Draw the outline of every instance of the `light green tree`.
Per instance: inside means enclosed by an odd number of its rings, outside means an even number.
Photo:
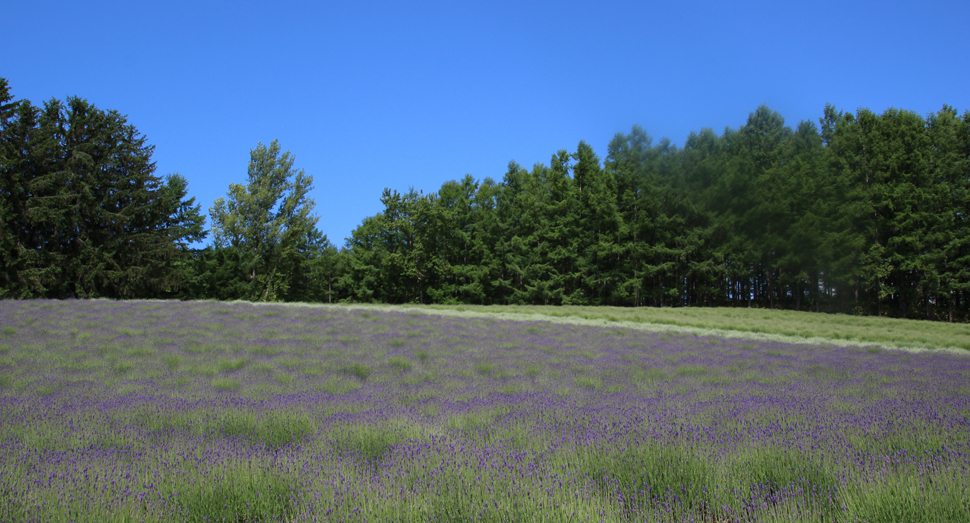
[[[242,252],[250,284],[249,299],[256,301],[274,301],[285,299],[290,289],[290,275],[300,271],[309,244],[327,240],[316,229],[317,216],[311,214],[316,202],[307,196],[312,187],[312,177],[300,169],[293,169],[294,159],[290,152],[281,153],[278,143],[275,139],[268,147],[260,143],[250,151],[251,158],[248,170],[248,185],[231,184],[225,198],[218,198],[210,209],[213,239],[216,248],[233,248]]]

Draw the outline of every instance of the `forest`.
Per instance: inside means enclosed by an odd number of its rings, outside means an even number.
[[[312,198],[313,177],[295,166],[295,157],[276,142],[252,148],[248,173],[209,209],[210,230],[182,175],[156,176],[147,139],[118,112],[101,110],[84,99],[50,100],[39,107],[26,100],[14,100],[7,80],[0,81],[0,299],[134,298],[330,302],[754,307],[964,322],[970,320],[970,117],[947,105],[926,116],[902,109],[844,111],[826,105],[818,122],[803,121],[793,128],[767,106],[757,107],[740,127],[691,133],[681,148],[666,138],[655,141],[641,126],[614,136],[602,160],[587,142],[552,153],[548,163],[524,167],[512,161],[501,178],[447,180],[436,192],[383,190],[383,212],[364,218],[341,247],[319,231]],[[211,238],[206,248],[191,247]]]

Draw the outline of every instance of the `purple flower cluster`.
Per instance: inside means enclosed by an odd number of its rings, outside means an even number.
[[[970,519],[970,357],[947,353],[890,351],[876,348],[804,345],[565,324],[337,308],[202,302],[0,301],[0,521],[868,521]]]

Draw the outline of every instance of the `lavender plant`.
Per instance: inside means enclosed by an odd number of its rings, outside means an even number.
[[[871,347],[797,344],[569,324],[428,315],[413,311],[377,311],[214,302],[0,301],[0,521],[224,521],[556,521],[781,521],[970,521],[970,358],[955,353],[894,351]]]

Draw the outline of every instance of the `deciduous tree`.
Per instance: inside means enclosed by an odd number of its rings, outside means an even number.
[[[273,301],[286,299],[292,283],[290,275],[301,269],[301,252],[326,239],[316,231],[317,216],[312,214],[315,203],[308,195],[312,187],[313,178],[302,170],[293,168],[294,158],[290,152],[282,153],[278,143],[275,139],[268,147],[260,143],[250,153],[247,185],[231,184],[226,197],[217,199],[210,211],[215,248],[231,247],[241,251],[250,282],[249,299],[257,301]]]

